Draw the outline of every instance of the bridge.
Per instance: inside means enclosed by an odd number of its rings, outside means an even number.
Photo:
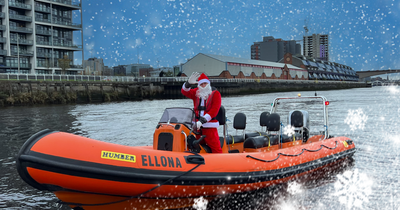
[[[395,69],[391,70],[374,70],[360,71],[356,71],[356,73],[359,77],[359,79],[363,79],[367,77],[379,75],[385,74],[396,73],[400,73],[400,69]]]

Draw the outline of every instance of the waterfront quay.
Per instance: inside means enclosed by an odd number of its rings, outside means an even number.
[[[183,98],[181,91],[181,87],[188,77],[142,77],[144,78],[126,77],[96,76],[76,75],[10,75],[2,74],[0,77],[0,106],[30,105],[37,104],[55,104],[78,103],[94,103],[116,101],[133,101],[151,99],[174,99]],[[258,94],[272,92],[303,91],[330,90],[368,87],[370,84],[363,82],[337,81],[317,80],[287,80],[265,79],[210,79],[212,86],[217,88],[221,93],[222,96],[226,96],[250,94]]]

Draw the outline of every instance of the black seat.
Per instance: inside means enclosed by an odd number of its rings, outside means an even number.
[[[249,148],[256,149],[268,146],[268,136],[255,136],[257,137],[253,137],[247,138],[244,142],[243,148]]]
[[[303,127],[303,113],[300,111],[293,111],[290,117],[290,121],[291,125],[292,126],[296,128]]]
[[[279,144],[279,140],[280,140],[279,136],[280,126],[280,118],[279,114],[275,113],[270,114],[266,112],[263,112],[260,116],[260,125],[262,126],[266,126],[267,132],[273,131],[277,131],[279,133],[277,134],[269,134],[265,133],[265,135],[252,137],[246,139],[244,143],[244,148],[248,148],[257,149],[259,148],[271,146]]]
[[[259,136],[247,138],[244,142],[244,148],[259,149],[257,148],[267,147],[280,144],[279,143],[279,135],[266,135],[262,136]]]
[[[280,131],[280,115],[276,113],[273,113],[268,116],[266,121],[267,131]]]
[[[246,115],[243,113],[240,112],[235,115],[233,123],[233,127],[238,130],[238,129],[245,130],[246,126]]]
[[[226,140],[227,144],[231,144],[244,142],[245,138],[245,134],[244,134],[246,126],[246,115],[243,113],[240,112],[236,114],[233,121],[233,126],[236,130],[243,130],[243,134],[241,135],[228,135],[226,138]]]
[[[270,140],[270,146],[279,144],[280,140],[280,132],[279,134],[281,124],[280,121],[280,115],[276,113],[271,113],[271,114],[267,116],[265,120],[265,124]],[[271,132],[275,132],[276,133],[271,133]]]
[[[222,106],[221,106],[217,115],[216,118],[218,121],[220,125],[225,125],[226,123],[226,112],[224,107]]]
[[[270,114],[269,112],[262,112],[260,115],[260,126],[263,127],[267,126],[268,116],[269,118]]]
[[[303,139],[303,133],[304,119],[303,112],[301,111],[295,110],[297,111],[293,111],[290,116],[290,122],[291,126],[293,126],[295,130],[294,138],[293,140],[293,136],[291,136],[291,140],[284,140],[287,138],[282,137],[284,143],[290,141]]]

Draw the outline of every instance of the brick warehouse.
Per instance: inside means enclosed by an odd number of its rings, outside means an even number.
[[[308,80],[308,72],[306,69],[300,68],[290,64],[272,62],[239,58],[217,55],[199,53],[182,65],[182,76],[189,76],[194,72],[204,72],[210,78],[225,78],[229,79],[234,78],[259,79],[275,79],[298,80]]]

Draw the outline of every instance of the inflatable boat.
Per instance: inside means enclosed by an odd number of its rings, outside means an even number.
[[[96,140],[68,133],[49,130],[43,130],[30,137],[22,147],[17,158],[17,170],[22,179],[36,189],[53,192],[62,202],[74,209],[162,209],[191,206],[196,198],[212,199],[217,196],[252,191],[282,183],[308,175],[325,167],[337,164],[341,160],[351,157],[356,151],[354,142],[345,136],[335,137],[331,136],[328,129],[328,102],[324,96],[308,97],[276,98],[272,104],[270,112],[260,112],[260,130],[251,133],[246,130],[246,115],[240,112],[236,114],[233,120],[233,127],[236,131],[236,135],[227,135],[226,116],[225,110],[222,106],[217,118],[223,129],[223,134],[220,138],[223,154],[212,154],[207,146],[192,129],[195,117],[192,109],[184,108],[167,108],[155,128],[152,146],[125,146]],[[321,111],[316,116],[320,116],[321,128],[316,132],[311,128],[317,123],[311,116],[318,106]],[[286,100],[290,101],[291,105],[283,105]],[[309,105],[311,110],[304,110]],[[315,101],[311,105],[309,101]]]

